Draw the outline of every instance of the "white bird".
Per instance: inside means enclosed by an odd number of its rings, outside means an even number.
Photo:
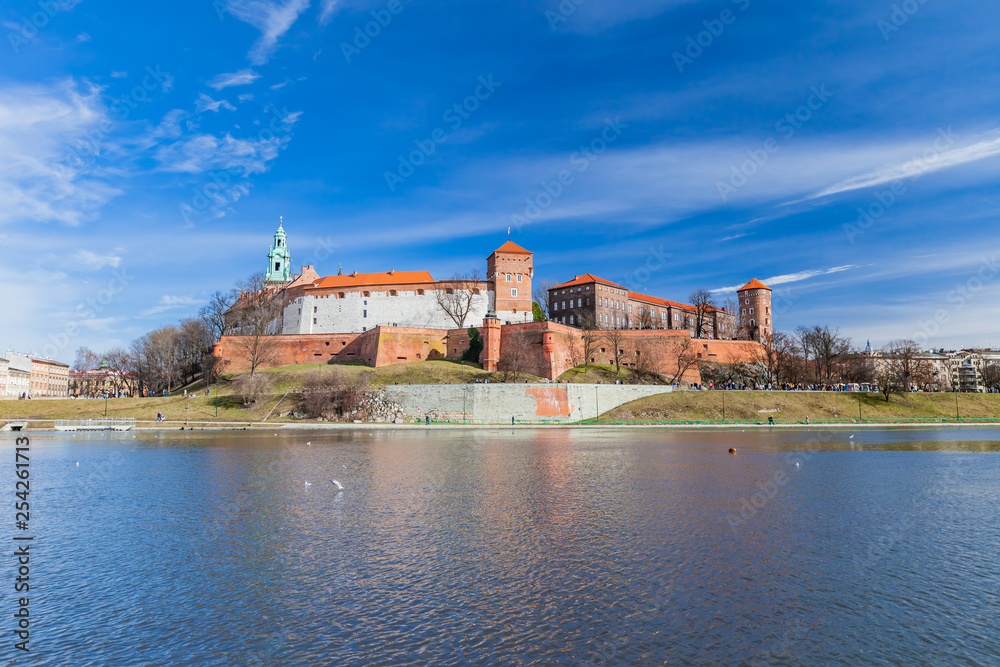
[[[338,481],[334,479],[329,480],[337,487],[338,491],[343,491],[344,488],[342,484]]]
[[[343,469],[347,470],[346,469],[346,465],[342,465]]]
[[[853,439],[854,438],[854,434],[852,434],[849,439]]]
[[[311,441],[307,441],[307,446],[311,446]]]
[[[305,482],[305,486],[307,487],[313,485],[310,482],[306,481]]]
[[[80,463],[78,462],[76,462],[76,466],[79,467]]]
[[[795,468],[799,468],[800,467],[800,463],[798,462],[797,461],[795,465],[797,467]]]

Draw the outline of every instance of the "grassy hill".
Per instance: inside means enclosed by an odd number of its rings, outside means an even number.
[[[223,374],[219,384],[212,384],[210,396],[205,396],[205,381],[194,382],[185,387],[196,395],[188,398],[179,390],[166,397],[97,399],[24,400],[0,401],[0,419],[15,417],[38,420],[104,418],[106,405],[107,417],[134,418],[140,421],[154,421],[159,411],[171,422],[199,421],[240,422],[262,421],[277,404],[268,422],[294,421],[290,417],[280,418],[280,413],[290,411],[299,402],[294,393],[282,399],[288,389],[303,386],[310,375],[320,372],[326,382],[357,383],[364,373],[372,385],[407,384],[461,384],[489,378],[497,382],[493,374],[472,363],[447,361],[423,361],[376,368],[357,363],[296,365],[258,371],[271,379],[274,395],[255,408],[245,408],[239,399],[232,395],[231,383],[238,374]],[[519,382],[542,380],[533,376],[518,375]]]
[[[723,400],[725,400],[725,419],[765,420],[772,415],[776,420],[815,421],[831,419],[856,420],[860,416],[864,419],[951,419],[956,417],[956,394],[914,393],[894,397],[888,402],[879,394],[819,392],[709,391],[679,391],[642,399],[622,405],[606,414],[603,418],[616,419],[678,419],[711,420],[723,418]],[[1000,394],[959,394],[957,398],[959,415],[963,418],[1000,419]]]

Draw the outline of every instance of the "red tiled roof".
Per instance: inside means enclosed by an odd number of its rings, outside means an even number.
[[[431,275],[428,271],[405,271],[395,272],[372,273],[326,276],[314,282],[305,289],[326,289],[344,287],[382,286],[395,285],[425,284],[435,282]]]
[[[532,253],[509,240],[493,253],[505,253],[524,254],[531,255]]]
[[[738,290],[739,291],[754,289],[765,289],[770,291],[771,289],[756,278],[753,278],[752,280]]]
[[[694,306],[690,305],[663,299],[649,295],[634,292],[630,292],[630,298],[652,304],[660,305],[662,307],[671,307],[691,312],[695,312],[696,310]]]
[[[572,280],[556,286],[549,289],[558,289],[595,282],[599,283],[627,291],[628,288],[614,283],[610,281],[600,278],[588,273],[581,276],[577,276]]]

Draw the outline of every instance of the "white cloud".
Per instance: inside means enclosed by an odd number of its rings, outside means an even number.
[[[107,266],[116,268],[120,266],[123,258],[111,255],[100,255],[92,251],[86,250],[79,250],[73,256],[74,261],[79,265],[85,268],[95,270],[99,270]]]
[[[148,316],[158,314],[170,310],[191,306],[198,305],[200,301],[191,296],[183,296],[163,295],[160,299],[158,305],[142,311],[141,315]]]
[[[807,270],[794,273],[780,275],[762,279],[762,282],[769,286],[773,286],[803,281],[819,276],[832,274],[859,268],[861,268],[857,265],[845,265],[827,269],[811,270]],[[731,286],[710,290],[714,293],[732,293],[742,287],[743,283],[739,285]]]
[[[309,0],[287,0],[280,2],[273,0],[227,0],[227,9],[233,16],[255,27],[261,32],[261,36],[251,49],[248,56],[253,64],[260,65],[266,63],[277,47],[278,40],[287,32],[297,19],[310,5]]]
[[[250,68],[246,68],[232,73],[221,73],[206,84],[216,90],[220,90],[226,87],[247,85],[260,78],[260,75]]]
[[[989,137],[968,145],[957,148],[947,149],[946,144],[940,143],[925,150],[923,154],[914,157],[904,162],[885,167],[842,181],[815,194],[810,199],[817,198],[854,190],[873,187],[894,181],[917,177],[925,174],[1000,155],[1000,130],[994,130]],[[943,132],[936,142],[946,141],[946,136]]]
[[[238,95],[238,97],[239,102],[244,102],[249,101],[254,99],[254,95],[252,94],[242,94]]]
[[[340,0],[322,0],[321,5],[321,11],[319,19],[319,23],[323,25],[327,24],[331,19],[334,14],[339,8]]]
[[[100,129],[102,123],[116,123],[100,99],[101,89],[95,86],[82,86],[70,78],[53,84],[16,85],[0,87],[0,152],[4,157],[0,164],[0,200],[5,204],[0,209],[0,224],[13,221],[60,222],[76,226],[121,192],[96,177],[99,173],[89,158],[99,155],[108,136]]]
[[[212,99],[208,95],[201,93],[196,101],[196,112],[199,113],[206,111],[218,112],[220,107],[232,111],[237,109],[225,99],[217,101]]]
[[[128,76],[128,75],[127,71],[112,71],[110,75],[114,78],[124,78]]]

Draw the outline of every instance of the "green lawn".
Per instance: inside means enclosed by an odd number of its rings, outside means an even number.
[[[711,420],[723,418],[723,400],[725,400],[725,418],[746,420],[774,418],[778,420],[795,420],[856,419],[860,416],[864,419],[931,419],[955,418],[957,413],[962,418],[1000,418],[1000,394],[961,394],[957,396],[959,410],[956,414],[956,395],[951,393],[914,393],[892,397],[888,403],[878,394],[823,392],[704,391],[677,391],[635,401],[618,407],[603,416],[612,419],[684,419]]]

